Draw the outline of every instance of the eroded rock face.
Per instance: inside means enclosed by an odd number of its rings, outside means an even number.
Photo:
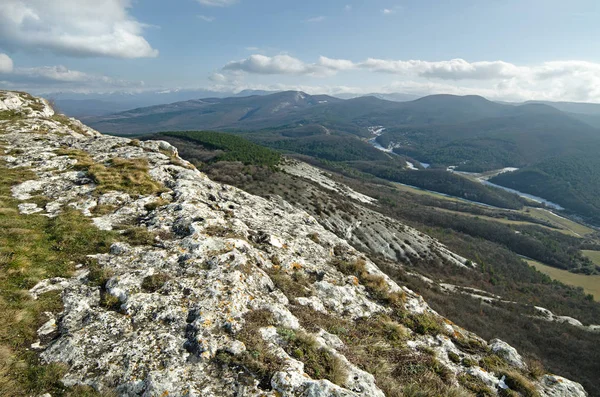
[[[445,325],[436,336],[408,331],[406,345],[418,356],[425,347],[452,374],[449,382],[458,387],[458,377],[465,372],[479,378],[495,392],[499,379],[495,374],[481,370],[476,363],[489,350],[486,342],[437,315],[417,294],[393,282],[373,262],[322,226],[311,216],[281,200],[270,201],[212,181],[178,156],[176,149],[165,142],[135,142],[128,139],[102,135],[73,120],[67,124],[49,118],[51,111],[43,101],[44,109],[26,113],[20,123],[0,122],[0,139],[11,154],[1,157],[11,167],[29,167],[39,178],[14,187],[13,195],[24,202],[20,207],[21,212],[59,216],[66,208],[75,208],[91,218],[96,226],[107,231],[123,224],[137,226],[155,235],[153,243],[134,247],[123,242],[113,244],[109,253],[92,255],[99,267],[111,273],[103,289],[91,282],[89,270],[83,267],[72,278],[45,280],[30,290],[33,298],[52,290],[62,290],[63,312],[50,318],[39,331],[40,340],[36,346],[44,362],[62,362],[69,368],[63,380],[66,385],[85,384],[102,391],[115,390],[122,396],[385,396],[373,376],[354,365],[342,340],[322,329],[311,335],[317,348],[326,350],[344,369],[336,381],[310,378],[299,354],[290,355],[281,347],[286,343],[277,329],[303,331],[303,324],[291,311],[294,304],[350,322],[392,312],[390,305],[373,294],[357,277],[342,273],[333,261],[361,262],[363,280],[377,280],[378,287],[404,297],[403,308],[407,316],[425,314]],[[120,191],[100,192],[88,174],[72,167],[80,161],[65,152],[65,148],[87,154],[89,161],[109,166],[109,159],[142,159],[148,163],[148,175],[165,189],[147,196]],[[260,334],[272,354],[283,362],[266,385],[239,367],[219,364],[220,351],[236,356],[245,353],[247,346],[237,337],[246,325],[245,315],[260,310],[269,312],[275,323],[263,326]],[[544,377],[538,385],[543,396],[586,395],[579,384],[553,377]],[[301,275],[309,280],[299,297],[278,283],[272,272]],[[26,97],[0,91],[0,106],[27,107]],[[42,208],[25,202],[35,195],[44,195],[49,202]],[[457,342],[479,346],[476,353]],[[501,345],[503,350],[519,356],[510,346]],[[507,365],[519,368],[519,362],[507,359]],[[98,205],[104,208],[103,215],[95,215]],[[160,280],[148,288],[147,279]],[[107,295],[112,298],[110,307],[104,303]]]
[[[526,365],[517,350],[504,341],[498,339],[494,339],[490,342],[489,346],[492,351],[498,355],[503,358],[513,366],[518,368],[525,369]]]
[[[397,221],[370,209],[363,204],[376,203],[375,199],[357,192],[346,186],[330,178],[328,174],[310,165],[294,160],[287,160],[282,168],[288,173],[314,182],[326,189],[340,195],[354,200],[354,203],[350,202],[344,204],[350,208],[343,212],[335,211],[320,219],[320,223],[329,230],[340,236],[363,252],[374,252],[391,260],[406,263],[416,263],[420,260],[435,260],[448,265],[454,265],[460,267],[476,267],[477,264],[469,261],[465,258],[450,251],[441,243],[435,239]]]

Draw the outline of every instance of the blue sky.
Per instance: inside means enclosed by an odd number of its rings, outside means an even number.
[[[39,92],[64,91],[99,92],[121,90],[163,90],[181,88],[203,88],[231,92],[247,89],[303,89],[311,93],[382,92],[480,94],[498,100],[544,99],[600,102],[600,53],[596,48],[600,34],[600,5],[594,0],[575,0],[568,2],[553,0],[403,0],[340,1],[196,0],[3,0],[0,6],[0,87],[26,89]]]

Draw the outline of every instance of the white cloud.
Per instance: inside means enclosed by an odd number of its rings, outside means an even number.
[[[82,91],[101,91],[127,89],[138,89],[144,87],[144,83],[140,81],[137,82],[117,79],[102,75],[91,74],[75,70],[71,70],[64,66],[41,66],[43,67],[15,68],[9,72],[2,72],[0,69],[0,78],[7,87],[19,89],[33,89],[37,91],[45,91],[58,89],[62,89]]]
[[[308,64],[296,58],[286,55],[278,55],[271,57],[259,54],[255,54],[243,60],[230,62],[223,67],[223,71],[238,72],[244,72],[254,74],[260,74],[271,75],[280,74],[303,75],[326,75],[332,73],[327,67],[317,64]]]
[[[123,58],[155,57],[159,54],[142,36],[145,25],[134,19],[129,13],[131,6],[131,0],[62,0],[58,1],[38,0],[1,0],[0,5],[0,41],[6,48],[23,49],[46,49],[57,53],[78,56],[101,56]]]
[[[348,71],[356,73],[381,73],[395,75],[400,78],[395,89],[410,93],[428,94],[433,93],[480,94],[495,99],[517,100],[532,99],[563,100],[568,101],[591,101],[600,102],[600,63],[595,63],[580,61],[555,61],[532,65],[522,66],[503,61],[485,61],[471,62],[461,59],[442,61],[404,60],[387,60],[371,58],[360,62],[342,59],[335,59],[322,56],[314,63],[307,63],[299,59],[286,55],[271,57],[260,55],[252,55],[246,59],[230,63],[223,67],[223,73],[278,75],[325,77]]]
[[[315,23],[322,22],[327,18],[324,16],[315,16],[317,17],[310,18],[305,21],[309,23]]]
[[[351,11],[353,8],[353,6],[348,4],[349,5],[345,5],[344,10],[347,12]]]
[[[198,15],[198,18],[206,22],[213,22],[215,19],[216,18],[212,16]]]
[[[213,73],[213,74],[209,76],[209,79],[214,82],[219,83],[224,83],[228,81],[228,79],[224,74],[220,73]]]
[[[7,55],[2,53],[0,53],[0,73],[8,73],[12,72],[13,68],[13,62],[11,58]]]
[[[382,14],[386,15],[390,15],[394,14],[399,11],[402,10],[403,7],[398,5],[390,8],[385,8],[381,10]]]
[[[340,59],[332,59],[321,56],[317,63],[307,63],[286,54],[277,55],[272,57],[258,54],[253,54],[247,58],[239,61],[228,62],[222,69],[226,72],[231,72],[270,75],[304,75],[322,77],[334,74],[340,71],[352,69],[357,66],[351,61]]]
[[[424,77],[455,80],[468,79],[486,79],[502,77],[512,77],[520,73],[519,68],[512,64],[500,61],[486,62],[468,62],[462,59],[454,59],[447,61],[432,62],[419,60],[397,61],[377,59],[370,58],[356,66],[368,69],[372,71],[399,74],[405,74],[414,73]]]
[[[333,59],[322,56],[319,58],[318,65],[319,65],[328,69],[332,71],[337,71],[350,70],[356,68],[356,66],[353,62],[349,60],[339,59]]]
[[[196,1],[202,5],[212,7],[225,7],[230,6],[237,3],[237,0],[198,0]]]

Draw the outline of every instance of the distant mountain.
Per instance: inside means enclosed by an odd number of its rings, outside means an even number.
[[[564,112],[581,114],[596,115],[600,116],[600,104],[592,103],[570,102],[562,102],[540,101],[527,101],[526,104],[544,104],[555,108]]]
[[[423,96],[411,94],[397,93],[387,93],[389,94],[381,93],[360,94],[350,93],[344,93],[342,94],[336,94],[333,96],[343,99],[350,99],[359,97],[364,96],[372,96],[377,98],[386,100],[390,101],[401,102],[411,101],[419,98]]]
[[[398,146],[394,152],[412,157],[428,163],[437,164],[444,167],[453,166],[462,171],[479,172],[507,167],[525,167],[550,157],[574,154],[584,151],[591,145],[600,142],[600,132],[588,125],[550,107],[543,105],[524,105],[515,108],[509,115],[481,119],[457,124],[410,127],[399,127],[390,129],[376,139],[383,147]]]
[[[61,110],[66,114],[73,117],[84,118],[106,115],[121,112],[132,109],[203,98],[220,98],[233,96],[237,97],[241,97],[272,94],[275,91],[249,90],[245,90],[235,94],[231,92],[223,92],[207,90],[187,90],[173,89],[175,90],[149,91],[130,93],[120,92],[110,93],[92,93],[88,94],[74,93],[66,93],[58,92],[45,95],[46,98],[52,99]]]
[[[123,134],[135,134],[165,130],[206,129],[231,129],[258,130],[268,128],[294,128],[311,124],[318,124],[334,131],[340,131],[362,136],[369,136],[367,128],[371,126],[380,125],[390,128],[395,126],[449,124],[473,121],[485,118],[506,116],[522,112],[513,106],[499,104],[478,96],[433,95],[408,102],[396,102],[384,100],[373,96],[365,96],[346,100],[324,95],[310,95],[295,90],[260,96],[217,98],[185,101],[136,109],[107,116],[88,119],[86,121],[95,128],[103,132]]]
[[[263,96],[257,95],[242,97],[218,98],[208,98],[135,109],[108,116],[89,119],[86,121],[95,128],[104,132],[124,134],[135,134],[168,130],[211,129],[225,129],[246,128],[259,129],[273,127],[296,121],[302,121],[304,112],[308,109],[323,107],[343,101],[341,99],[324,95],[311,96],[302,92],[288,91]]]
[[[135,109],[125,112],[87,119],[88,124],[103,132],[118,134],[144,134],[163,131],[192,130],[220,130],[242,134],[254,141],[275,148],[339,163],[356,170],[390,180],[422,186],[444,186],[449,191],[460,182],[443,175],[421,171],[418,178],[404,173],[407,158],[429,163],[435,168],[444,170],[451,165],[462,171],[480,172],[507,167],[537,170],[533,173],[517,174],[519,190],[547,198],[547,175],[558,182],[552,192],[552,201],[589,218],[600,221],[593,213],[600,210],[600,201],[591,203],[589,198],[600,192],[600,178],[591,178],[589,187],[583,182],[574,187],[562,173],[559,164],[588,166],[587,174],[596,172],[594,157],[600,149],[600,131],[581,118],[596,115],[561,111],[552,104],[534,102],[517,105],[493,102],[479,96],[433,95],[406,102],[389,101],[373,96],[364,96],[345,100],[325,95],[310,95],[295,90],[260,96],[199,99]],[[373,149],[367,140],[374,138],[373,129],[376,125],[385,128],[376,139],[381,146],[392,149],[396,156]],[[488,192],[478,192],[476,186],[462,186],[462,194],[475,194],[488,197],[487,203],[495,202]],[[508,186],[518,186],[511,174],[498,179],[498,183]],[[513,207],[520,205],[509,197],[501,196],[502,205]],[[594,106],[573,106],[567,108],[594,111]],[[532,183],[531,174],[536,178],[544,183]]]
[[[249,89],[241,91],[233,96],[238,97],[257,96],[261,96],[273,94],[282,91],[274,91],[256,90],[252,90]]]
[[[500,103],[512,105],[531,104],[543,104],[557,109],[566,113],[579,120],[584,122],[589,125],[596,128],[600,128],[600,104],[594,103],[570,102],[563,102],[541,101],[534,100],[521,103],[498,102]]]
[[[83,118],[93,116],[102,116],[107,115],[125,110],[129,108],[129,105],[121,104],[114,102],[110,102],[98,99],[54,99],[55,106],[62,112],[70,116],[70,117]]]

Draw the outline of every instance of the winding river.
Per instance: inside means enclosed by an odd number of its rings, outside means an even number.
[[[485,185],[501,189],[527,199],[531,200],[535,202],[542,203],[548,207],[557,210],[563,210],[564,208],[558,204],[537,196],[526,193],[489,182],[487,179],[500,173],[515,169],[508,169],[498,170],[498,172],[488,172],[485,176],[481,174],[462,172],[455,172],[459,174],[469,175],[476,178],[481,183]],[[376,136],[368,140],[368,143],[377,149],[390,154],[395,154],[391,148],[386,148],[382,146],[376,141],[377,137],[386,129],[382,127],[370,127],[372,128],[371,132]],[[420,162],[423,167],[429,168],[429,164]],[[447,196],[446,194],[435,192],[431,193],[435,193]],[[453,170],[449,170],[449,172],[454,172]],[[423,191],[427,189],[419,189]],[[475,203],[479,205],[483,203]],[[411,186],[409,186],[415,188],[417,187]]]

